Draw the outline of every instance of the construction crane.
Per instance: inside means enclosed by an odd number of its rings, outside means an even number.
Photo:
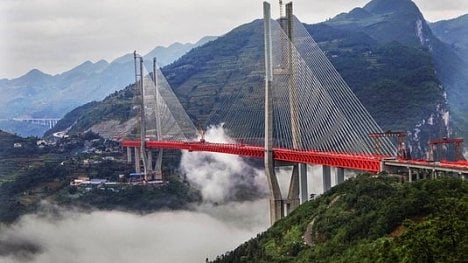
[[[444,138],[439,138],[430,140],[428,144],[429,148],[429,160],[434,161],[438,160],[439,161],[444,158],[446,159],[450,157],[445,154],[444,156],[443,152],[443,150],[447,151],[448,150],[448,146],[453,145],[455,149],[454,150],[454,154],[453,158],[455,158],[455,161],[461,161],[465,159],[463,159],[462,150],[462,145],[464,141],[462,138],[450,138],[442,137]]]
[[[370,133],[369,136],[370,137],[374,140],[375,146],[374,146],[376,154],[382,154],[381,143],[382,145],[381,139],[384,138],[397,138],[396,147],[397,145],[397,157],[403,159],[409,159],[409,154],[406,150],[405,142],[406,138],[406,133],[403,131],[394,131],[388,130],[388,131],[381,133]]]

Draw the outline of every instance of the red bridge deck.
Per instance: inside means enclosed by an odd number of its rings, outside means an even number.
[[[273,148],[273,158],[276,160],[298,163],[305,163],[313,165],[323,165],[337,167],[354,170],[376,173],[381,172],[384,166],[402,167],[422,169],[433,169],[468,174],[468,161],[448,162],[450,161],[433,162],[422,160],[405,160],[393,159],[388,156],[369,155],[348,153],[340,153],[313,151],[303,151],[278,148]],[[244,144],[228,144],[200,142],[162,141],[146,141],[146,148],[155,149],[173,149],[193,151],[210,152],[230,154],[248,157],[259,158],[264,158],[264,147]],[[120,143],[125,147],[140,147],[140,141],[134,140],[124,140]]]
[[[306,163],[316,165],[323,165],[370,172],[378,173],[381,169],[381,161],[384,157],[380,156],[356,154],[349,154],[325,152],[313,151],[302,151],[277,148],[273,148],[273,158],[276,160],[299,163]],[[215,152],[257,158],[264,158],[264,148],[260,146],[256,146],[240,144],[228,144],[192,142],[168,141],[146,141],[146,148],[159,149],[175,149],[192,151]],[[121,146],[128,147],[140,147],[140,141],[124,140]]]

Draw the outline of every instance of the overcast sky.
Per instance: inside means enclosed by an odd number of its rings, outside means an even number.
[[[222,35],[237,26],[262,16],[261,0],[98,0],[0,0],[0,78],[12,78],[22,75],[34,67],[52,75],[60,73],[87,60],[96,61],[103,59],[110,61],[124,54],[137,50],[144,54],[159,45],[165,46],[175,42],[194,42],[206,35]],[[341,12],[346,12],[355,7],[365,5],[369,0],[295,0],[295,12],[299,19],[308,23],[320,22]],[[455,17],[468,13],[468,0],[415,0],[428,21],[434,21]],[[274,16],[278,16],[277,1],[272,0]]]

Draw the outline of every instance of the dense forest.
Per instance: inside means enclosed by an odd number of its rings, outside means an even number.
[[[468,256],[468,183],[459,179],[441,178],[434,180],[423,180],[409,184],[398,183],[396,179],[384,176],[361,175],[335,187],[322,196],[299,207],[286,218],[275,223],[270,229],[222,256],[218,257],[214,262],[464,262]]]

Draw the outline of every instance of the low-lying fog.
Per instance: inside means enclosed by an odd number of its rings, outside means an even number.
[[[23,216],[19,222],[1,232],[0,243],[5,248],[0,250],[2,257],[0,262],[98,262],[103,263],[110,262],[204,262],[207,257],[211,259],[224,252],[234,248],[258,233],[265,230],[268,225],[266,199],[258,201],[230,204],[214,207],[205,206],[193,211],[160,212],[146,215],[139,215],[122,212],[107,212],[97,211],[90,213],[84,213],[73,211],[60,211],[56,214],[29,215]]]
[[[0,229],[0,262],[101,262],[204,262],[206,258],[212,259],[221,254],[234,248],[268,228],[269,224],[269,206],[267,198],[267,183],[262,168],[251,166],[238,156],[208,153],[183,152],[181,167],[193,185],[201,190],[205,203],[187,211],[166,211],[143,215],[114,211],[96,211],[89,213],[76,210],[72,211],[44,203],[41,213],[24,216],[15,224]],[[314,169],[309,168],[309,193],[320,193],[322,189],[322,179]],[[208,141],[229,141],[221,128],[215,127],[207,132],[206,137]],[[233,194],[239,187],[255,193],[252,201],[231,201],[238,200]],[[283,195],[287,194],[288,170],[283,170],[278,173]]]

